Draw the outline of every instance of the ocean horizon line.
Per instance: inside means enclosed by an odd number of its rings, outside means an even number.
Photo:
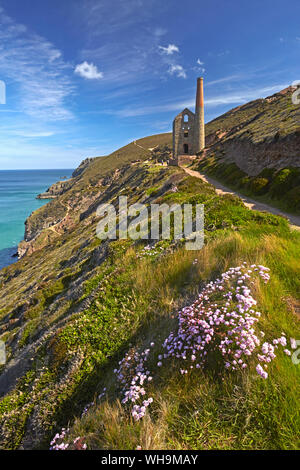
[[[28,168],[24,169],[20,168],[14,169],[0,169],[1,172],[8,171],[50,171],[67,170],[73,170],[77,167],[71,168]]]

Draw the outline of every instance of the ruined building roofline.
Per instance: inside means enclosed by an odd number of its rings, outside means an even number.
[[[177,118],[182,116],[183,114],[188,113],[192,114],[194,117],[195,113],[188,108],[184,108],[182,111],[175,116],[174,121]]]

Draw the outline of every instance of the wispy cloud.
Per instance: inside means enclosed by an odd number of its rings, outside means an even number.
[[[160,37],[159,38],[163,36],[167,33],[167,29],[160,27],[158,27],[154,29],[153,33],[156,37]]]
[[[249,101],[256,99],[265,97],[282,89],[287,87],[289,84],[283,83],[285,84],[279,84],[267,87],[249,90],[250,89],[237,91],[233,93],[215,96],[205,99],[205,107],[211,108],[223,105],[234,105],[247,103]],[[195,99],[194,97],[185,101],[174,102],[170,102],[163,104],[151,106],[147,106],[136,108],[127,108],[117,111],[117,114],[122,117],[131,117],[176,111],[180,111],[186,107],[193,108],[195,104]]]
[[[171,64],[169,68],[168,73],[171,75],[175,75],[178,77],[183,78],[187,78],[187,76],[186,72],[182,66],[178,64]]]
[[[197,65],[191,69],[199,73],[204,74],[206,71],[207,70],[203,67],[204,63],[205,62],[203,62],[198,58],[196,62]]]
[[[230,50],[228,49],[224,49],[226,50],[222,50],[218,52],[214,51],[212,51],[208,52],[208,56],[213,57],[222,57],[226,56],[230,54]]]
[[[55,156],[56,160],[55,168],[75,168],[84,158],[99,155],[104,155],[111,151],[111,144],[109,147],[103,146],[83,146],[82,144],[70,146],[62,145],[43,145],[42,150],[43,157],[41,160],[41,146],[28,143],[27,139],[11,139],[4,142],[0,149],[0,165],[1,169],[7,169],[16,168],[20,169],[41,168],[47,168],[52,167],[53,156]],[[20,155],[20,148],[22,148],[22,151]]]
[[[98,0],[82,0],[81,2],[80,17],[89,37],[108,35],[115,35],[116,33],[136,25],[143,25],[144,21],[154,16],[155,5],[162,9],[163,5],[157,0],[132,0],[128,1],[120,0],[102,0],[101,2]],[[75,14],[79,14],[77,10]]]
[[[15,134],[26,138],[39,138],[50,137],[54,135],[55,133],[50,131],[46,132],[26,132],[19,130],[21,131],[16,131]]]
[[[239,73],[237,74],[235,74],[224,77],[214,80],[206,82],[205,86],[210,86],[224,83],[229,82],[231,83],[236,81],[240,81],[244,79],[249,78],[249,74]]]
[[[151,77],[159,79],[167,77],[170,65],[174,63],[174,56],[179,53],[179,47],[172,42],[163,37],[167,35],[167,29],[157,22],[157,8],[162,13],[167,6],[158,0],[133,0],[125,2],[124,0],[82,0],[80,8],[80,19],[78,10],[74,9],[73,14],[80,23],[84,36],[84,46],[79,53],[79,60],[100,64],[103,72],[103,84],[108,87],[121,86],[127,86],[133,82],[138,87],[141,82],[149,81]]]
[[[92,63],[87,63],[89,62],[85,61],[80,64],[76,65],[74,72],[76,74],[84,78],[92,80],[102,79],[103,77],[103,73],[98,70],[97,66]]]
[[[156,78],[166,77],[168,74],[183,77],[185,72],[182,66],[178,65],[174,59],[175,48],[179,50],[175,44],[169,44],[163,52],[159,47],[160,37],[157,31],[141,30],[137,36],[131,37],[129,45],[126,41],[122,43],[113,40],[108,42],[98,47],[83,48],[80,53],[80,58],[86,62],[101,63],[101,67],[103,74],[102,78],[106,85],[113,86],[125,85],[127,86],[131,83],[135,83],[136,90],[140,82],[149,81],[149,77]]]
[[[6,105],[10,106],[9,99],[9,87],[17,86],[18,98],[18,110],[38,119],[55,120],[63,120],[73,118],[72,114],[65,104],[65,100],[74,90],[73,86],[68,77],[69,66],[63,61],[61,52],[45,39],[31,32],[25,26],[14,22],[4,11],[0,6],[0,77],[8,83],[8,101]]]
[[[174,44],[169,44],[169,45],[165,47],[166,46],[158,46],[158,47],[162,54],[171,55],[175,53],[175,52],[179,52],[179,48]]]

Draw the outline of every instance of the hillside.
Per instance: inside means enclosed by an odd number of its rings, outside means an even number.
[[[291,231],[285,219],[247,209],[237,197],[218,196],[212,186],[185,174],[181,168],[158,165],[149,149],[171,143],[171,134],[164,134],[138,140],[106,157],[92,159],[82,172],[77,172],[66,190],[30,216],[26,224],[26,238],[19,248],[23,257],[15,264],[0,271],[0,340],[5,341],[8,361],[0,370],[0,449],[47,449],[51,447],[83,449],[213,449],[292,449],[297,448],[299,367],[290,360],[290,338],[299,338],[299,267],[300,233]],[[129,203],[203,203],[205,210],[205,245],[201,250],[187,251],[181,241],[164,240],[157,243],[130,240],[102,241],[96,237],[97,208],[100,203],[116,203],[120,194],[129,196]],[[236,352],[245,333],[249,354],[242,355],[242,346],[236,362],[225,344],[219,349],[222,340],[230,344],[230,328],[235,327]],[[185,312],[194,312],[202,330],[195,330]],[[132,397],[136,394],[136,402],[124,401],[124,396]],[[178,322],[181,318],[185,329],[181,331]],[[235,295],[241,288],[244,296]]]
[[[293,86],[264,99],[259,99],[233,109],[212,121],[206,127],[206,146],[212,146],[217,152],[219,145],[222,152],[224,161],[228,160],[235,163],[241,169],[251,175],[256,175],[263,169],[267,167],[282,168],[282,166],[300,166],[299,144],[300,140],[300,113],[299,106],[292,104]]]
[[[274,205],[288,212],[300,214],[300,108],[292,103],[292,96],[294,88],[290,87],[265,99],[259,99],[234,109],[212,121],[206,127],[207,141],[207,150],[195,161],[194,168],[223,182],[230,187],[246,195]]]
[[[64,189],[55,195],[61,195],[61,197],[42,207],[31,215],[26,221],[24,241],[19,246],[19,255],[22,256],[26,253],[31,253],[37,248],[43,247],[53,240],[59,235],[77,224],[82,213],[92,207],[92,203],[96,206],[101,200],[101,196],[106,187],[110,187],[118,177],[121,168],[128,169],[127,166],[134,165],[136,160],[143,161],[150,157],[151,153],[150,149],[160,145],[164,145],[171,144],[171,134],[161,134],[149,137],[133,142],[105,157],[100,157],[84,161],[73,174],[73,178],[66,182],[58,183],[60,187],[63,185]],[[50,188],[50,193],[52,188],[56,189],[57,183]]]

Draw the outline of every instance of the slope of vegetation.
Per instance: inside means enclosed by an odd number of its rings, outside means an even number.
[[[272,96],[265,99],[259,99],[233,109],[210,122],[206,126],[206,134],[208,137],[212,134],[218,131],[229,132],[230,137],[241,138],[244,136],[250,137],[253,142],[267,141],[277,135],[277,137],[285,137],[298,131],[299,133],[299,107],[292,104],[291,91],[287,89]]]
[[[206,282],[217,277],[231,266],[240,266],[242,261],[262,263],[270,267],[271,279],[268,285],[257,282],[254,288],[259,309],[262,313],[261,326],[266,335],[263,341],[269,341],[285,332],[288,338],[293,337],[299,330],[299,321],[291,308],[297,296],[298,282],[298,264],[291,260],[299,255],[299,233],[288,234],[283,226],[276,234],[268,229],[266,223],[258,224],[251,222],[237,232],[222,232],[208,242],[203,250],[196,252],[189,252],[181,248],[169,254],[137,259],[135,249],[127,249],[120,261],[124,272],[129,272],[135,288],[130,292],[144,303],[145,314],[136,324],[136,329],[111,363],[102,373],[91,401],[78,418],[65,438],[56,441],[71,445],[78,437],[91,449],[209,449],[295,449],[299,444],[297,434],[299,419],[297,407],[299,374],[299,369],[283,351],[279,349],[266,381],[256,374],[256,361],[250,358],[248,370],[229,373],[214,353],[203,370],[194,369],[183,375],[180,369],[187,366],[177,359],[164,360],[159,368],[160,355],[164,353],[162,342],[177,325],[177,308],[189,304]],[[154,399],[143,418],[137,421],[131,416],[132,405],[122,404],[123,393],[114,370],[127,351],[131,356],[151,348],[147,367],[153,380],[146,384],[147,396]],[[130,321],[136,319],[137,308]]]
[[[216,178],[216,179],[225,183],[231,187],[239,190],[246,195],[269,202],[293,213],[300,213],[300,168],[281,168],[283,169],[267,168],[263,169],[257,176],[250,176],[242,170],[234,163],[225,163],[217,153],[209,156],[194,165],[194,168]]]
[[[213,187],[196,178],[188,176],[179,168],[159,165],[147,149],[170,143],[170,134],[143,139],[123,148],[106,158],[93,160],[78,178],[73,187],[46,206],[45,213],[39,213],[38,233],[34,252],[0,272],[0,339],[6,342],[8,362],[0,371],[0,449],[48,449],[55,434],[63,428],[71,427],[64,436],[54,440],[63,447],[69,443],[71,448],[106,449],[167,448],[171,449],[252,448],[292,449],[297,448],[299,367],[279,347],[275,359],[269,366],[266,380],[257,374],[255,361],[249,359],[247,368],[242,371],[229,371],[213,351],[205,367],[182,374],[175,359],[161,360],[163,341],[178,325],[178,310],[192,303],[205,285],[215,280],[231,267],[239,266],[244,262],[267,266],[270,270],[270,281],[267,285],[257,279],[252,287],[266,341],[286,335],[289,349],[289,339],[299,337],[299,319],[296,314],[299,303],[299,233],[291,231],[284,219],[268,214],[248,210],[236,196],[217,196]],[[182,241],[134,241],[129,240],[101,241],[96,237],[96,209],[100,203],[116,203],[120,194],[129,196],[129,204],[139,201],[146,203],[203,203],[205,208],[205,246],[199,251],[186,251]],[[147,387],[147,396],[154,399],[141,420],[134,420],[129,404],[121,403],[123,395],[114,371],[127,353],[137,354],[150,348],[148,366],[153,378]],[[65,207],[67,213],[55,227],[56,233],[43,226],[45,214],[49,223],[56,222],[56,208]],[[45,246],[38,243],[40,236],[49,241]]]
[[[150,149],[160,145],[170,144],[172,140],[171,134],[166,133],[147,137],[133,142],[105,157],[100,157],[92,159],[90,163],[80,175],[75,178],[71,187],[63,194],[59,198],[55,199],[35,212],[30,216],[25,238],[31,240],[43,229],[58,223],[67,215],[69,216],[69,224],[78,222],[79,215],[84,210],[84,206],[88,208],[91,204],[92,200],[98,197],[100,191],[113,181],[119,170],[131,164],[137,160],[144,161],[152,157]],[[49,230],[47,234],[51,239],[56,238]],[[67,211],[69,206],[72,210],[71,212]],[[42,240],[42,246],[45,240]]]
[[[259,99],[233,109],[212,121],[206,125],[206,137],[207,149],[199,154],[199,158],[195,160],[193,167],[225,183],[233,189],[237,189],[245,195],[278,207],[287,212],[300,213],[300,156],[299,152],[300,140],[300,107],[292,103],[292,94],[294,88],[290,87],[264,99]]]

